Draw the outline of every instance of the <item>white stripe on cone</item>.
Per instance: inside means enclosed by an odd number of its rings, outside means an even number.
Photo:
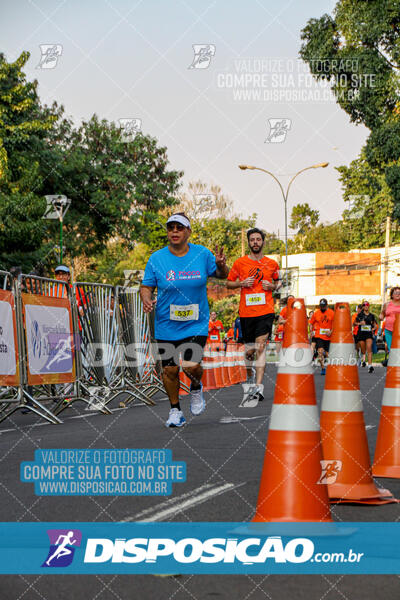
[[[301,432],[306,431],[319,431],[319,419],[318,410],[316,405],[302,405],[280,404],[273,404],[272,408],[269,430],[290,431],[297,431]]]
[[[384,390],[382,402],[382,406],[400,407],[400,389],[398,388],[385,388]]]
[[[394,348],[392,347],[390,351],[389,356],[388,366],[393,367],[400,367],[400,348]]]
[[[360,390],[327,390],[325,389],[323,393],[321,411],[332,412],[362,412],[363,409]]]
[[[329,364],[335,363],[335,360],[338,364],[345,365],[356,365],[357,361],[354,343],[332,343],[331,341],[329,352]]]

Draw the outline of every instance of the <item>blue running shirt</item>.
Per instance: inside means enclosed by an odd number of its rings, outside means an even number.
[[[146,266],[142,285],[157,288],[157,302],[155,311],[155,337],[162,340],[175,341],[196,335],[208,336],[209,310],[206,285],[208,277],[216,275],[216,263],[214,255],[204,246],[189,243],[189,250],[186,255],[180,257],[176,256],[166,247],[152,254]]]

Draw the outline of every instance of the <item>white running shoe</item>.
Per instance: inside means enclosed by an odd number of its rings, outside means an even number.
[[[182,411],[176,408],[171,408],[169,414],[168,420],[165,422],[166,427],[182,427],[186,422]]]
[[[203,393],[203,386],[201,383],[201,388],[198,390],[190,390],[191,401],[190,408],[192,414],[196,416],[201,414],[205,409],[206,405]]]
[[[254,384],[242,383],[243,391],[243,397],[239,407],[244,408],[252,408],[258,405],[258,399],[254,401],[253,397],[257,390],[257,386],[258,385]]]

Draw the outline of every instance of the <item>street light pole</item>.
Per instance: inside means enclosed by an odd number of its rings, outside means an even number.
[[[287,206],[288,196],[290,188],[293,182],[297,176],[305,171],[310,169],[321,168],[326,168],[329,163],[327,162],[323,162],[303,168],[294,175],[289,182],[286,191],[284,189],[281,183],[277,177],[271,172],[265,169],[249,165],[239,165],[240,170],[258,170],[266,173],[273,177],[273,178],[278,184],[282,193],[283,198],[284,202],[285,232],[285,283],[287,289],[288,287],[288,229]]]
[[[71,200],[64,195],[46,195],[47,206],[45,214],[43,218],[50,219],[59,219],[60,225],[60,229],[59,236],[60,240],[59,255],[59,260],[61,265],[63,261],[63,220],[66,213],[70,205]]]

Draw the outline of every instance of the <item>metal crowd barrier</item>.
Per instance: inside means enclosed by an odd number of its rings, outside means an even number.
[[[19,409],[34,413],[51,423],[61,423],[58,415],[76,401],[82,401],[89,409],[111,414],[108,404],[122,393],[125,406],[135,400],[154,406],[153,395],[164,390],[160,377],[162,365],[153,351],[154,329],[153,317],[144,314],[138,288],[126,288],[94,283],[77,283],[73,286],[65,282],[33,275],[20,274],[16,280],[8,271],[0,271],[0,352],[10,353],[0,362],[0,423]]]
[[[121,338],[121,344],[124,356],[124,386],[132,392],[127,404],[137,397],[147,404],[155,405],[152,397],[158,392],[165,392],[160,377],[161,365],[153,351],[153,344],[154,340],[151,330],[151,323],[143,308],[139,295],[139,288],[135,287],[116,287],[116,296],[118,300]]]
[[[48,317],[51,318],[51,308],[60,309],[62,305],[70,311],[71,329],[70,342],[73,355],[73,377],[62,376],[57,378],[48,375],[41,378],[43,383],[35,378],[33,388],[35,400],[39,400],[43,403],[46,400],[51,402],[50,409],[53,414],[57,415],[77,401],[83,401],[89,409],[93,409],[93,400],[85,388],[82,368],[81,353],[81,341],[77,324],[77,313],[75,297],[71,285],[63,281],[23,274],[18,278],[19,295],[22,305],[24,301],[24,294],[29,294],[40,298],[39,304],[54,304],[48,311]],[[98,401],[94,408],[105,414],[111,414],[104,404]],[[27,337],[33,333],[27,330],[27,323],[24,323],[25,332],[24,336],[25,356],[27,356]],[[59,340],[56,357],[63,351],[62,344],[64,340]],[[26,377],[29,384],[30,377],[28,371]],[[30,361],[24,360],[27,369]],[[23,313],[23,306],[21,306],[21,316]],[[31,407],[29,402],[27,408]],[[53,326],[53,329],[60,325]]]

